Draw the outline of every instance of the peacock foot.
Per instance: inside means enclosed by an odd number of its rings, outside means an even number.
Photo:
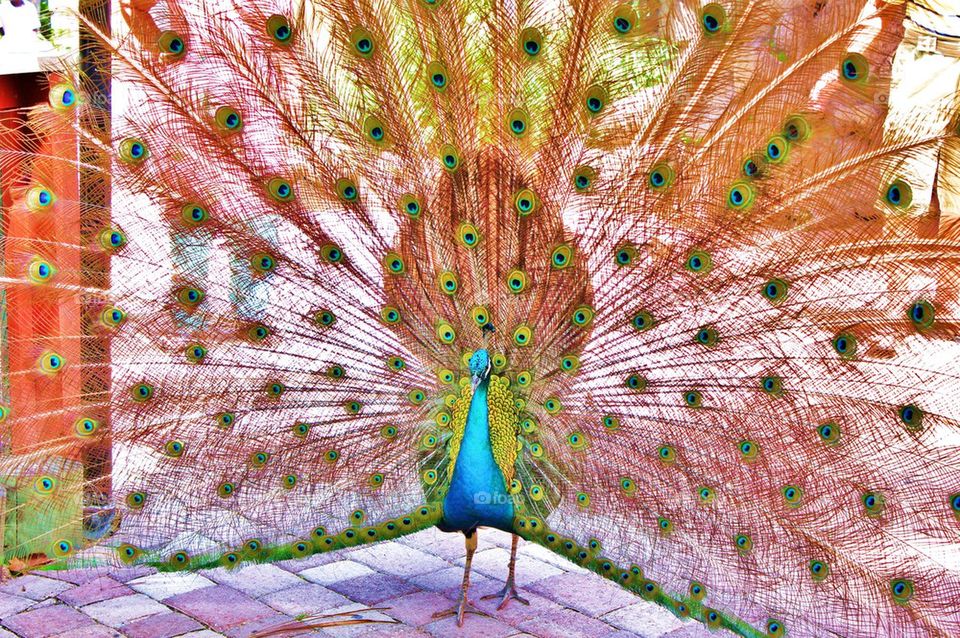
[[[462,593],[459,598],[458,603],[451,608],[447,610],[434,613],[432,616],[435,619],[445,618],[451,616],[456,616],[457,625],[462,627],[464,622],[465,613],[471,613],[479,615],[488,615],[479,609],[465,596]]]
[[[511,600],[515,600],[522,604],[526,605],[530,604],[528,600],[520,596],[513,582],[507,582],[501,590],[500,592],[482,597],[481,600],[500,598],[500,602],[497,607],[497,610],[503,610]]]

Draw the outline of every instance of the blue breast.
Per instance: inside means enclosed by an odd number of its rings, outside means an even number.
[[[467,531],[479,526],[487,526],[512,531],[514,512],[512,500],[507,493],[504,477],[493,456],[490,440],[487,395],[487,381],[477,387],[471,401],[463,439],[460,446],[449,490],[443,504],[443,520],[439,527],[448,531]]]

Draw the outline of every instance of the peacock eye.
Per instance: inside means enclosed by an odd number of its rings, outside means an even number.
[[[284,46],[290,43],[293,35],[293,31],[288,19],[284,15],[274,14],[267,19],[266,26],[266,30],[275,43]]]

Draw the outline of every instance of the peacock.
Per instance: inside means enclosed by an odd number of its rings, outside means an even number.
[[[5,223],[5,396],[1,472],[25,530],[7,552],[44,556],[53,567],[110,561],[179,571],[295,558],[383,541],[431,527],[464,535],[466,560],[455,620],[473,611],[468,580],[480,527],[504,529],[514,541],[499,607],[526,602],[513,577],[519,542],[537,543],[687,620],[746,637],[943,637],[960,635],[960,357],[958,311],[960,241],[937,227],[937,206],[914,198],[908,161],[960,132],[884,126],[890,61],[901,37],[901,7],[858,0],[264,0],[125,0],[111,34],[88,20],[95,56],[52,77],[48,102],[24,114],[25,147],[0,153],[0,167],[23,167]],[[91,464],[108,444],[112,502],[90,503]]]

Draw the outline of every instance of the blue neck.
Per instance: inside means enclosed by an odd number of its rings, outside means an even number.
[[[512,499],[507,493],[504,477],[494,458],[490,441],[489,422],[489,412],[487,400],[488,380],[484,380],[474,391],[470,406],[467,420],[448,494],[444,501],[444,517],[441,527],[449,531],[467,531],[480,526],[495,527],[512,532],[514,514]]]

